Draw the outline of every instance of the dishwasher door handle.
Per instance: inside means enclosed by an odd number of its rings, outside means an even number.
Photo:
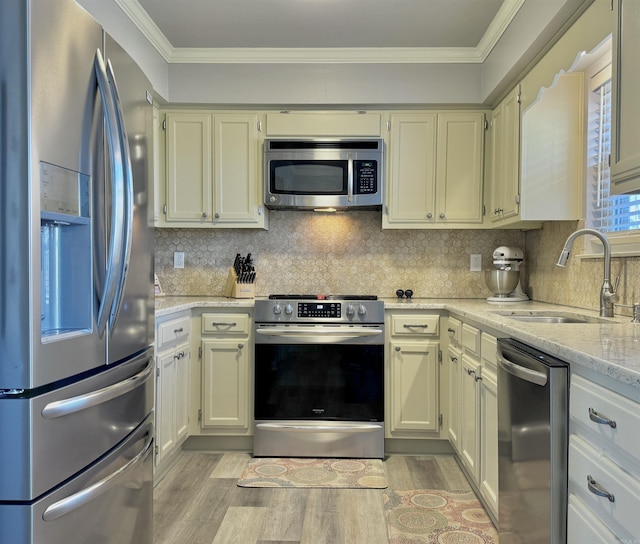
[[[500,352],[497,353],[498,365],[505,371],[516,377],[540,386],[545,386],[548,380],[548,376],[545,373],[529,369],[506,359]]]

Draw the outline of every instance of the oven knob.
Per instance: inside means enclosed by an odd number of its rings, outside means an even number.
[[[282,309],[280,305],[281,304],[275,304],[275,305],[273,308],[273,313],[277,315],[281,314],[282,313]]]
[[[358,313],[361,317],[362,316],[366,315],[367,311],[367,309],[365,305],[361,304],[360,306],[359,304]]]
[[[291,304],[287,304],[285,307],[285,312],[287,315],[291,315],[293,312],[293,308]]]
[[[355,314],[355,309],[353,305],[351,304],[349,304],[346,309],[346,312],[347,316],[354,316]]]

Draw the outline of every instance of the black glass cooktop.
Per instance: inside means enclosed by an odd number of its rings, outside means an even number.
[[[378,297],[374,295],[344,295],[304,294],[271,294],[268,298],[272,300],[324,300],[377,300]]]

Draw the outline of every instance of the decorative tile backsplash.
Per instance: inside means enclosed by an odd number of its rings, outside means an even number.
[[[491,256],[494,249],[501,245],[521,247],[525,253],[522,282],[525,291],[535,300],[597,310],[603,271],[603,259],[585,260],[570,258],[565,269],[558,268],[555,264],[568,235],[578,227],[575,221],[545,223],[543,229],[524,232],[516,230],[382,230],[379,212],[359,211],[333,215],[283,211],[270,213],[269,231],[236,229],[156,229],[156,271],[165,292],[173,295],[222,296],[228,272],[236,253],[252,254],[257,268],[256,295],[263,296],[273,293],[375,294],[393,298],[396,289],[413,289],[415,297],[438,298],[483,298],[490,295],[481,272],[470,272],[470,253],[481,253],[484,268],[492,267]],[[612,277],[621,276],[619,302],[626,305],[640,300],[640,258],[613,258]],[[185,269],[173,269],[173,251],[185,251]],[[618,308],[616,315],[630,315],[630,310]],[[579,239],[573,248],[582,247]]]
[[[578,221],[546,222],[541,230],[529,231],[526,235],[526,254],[536,256],[529,263],[529,283],[528,292],[536,301],[551,302],[595,310],[599,310],[599,296],[604,274],[603,259],[577,259],[574,254],[579,254],[584,238],[577,239],[574,244],[572,254],[564,269],[556,266],[557,260],[568,236],[579,227]],[[640,302],[640,257],[611,258],[611,280],[613,284],[616,277],[620,277],[617,302],[621,304],[630,305],[634,302]],[[616,315],[631,315],[631,309],[618,307],[614,310]]]
[[[164,291],[173,295],[222,295],[228,271],[236,254],[252,254],[257,269],[256,294],[260,296],[276,293],[376,294],[383,297],[395,296],[396,289],[413,289],[415,297],[479,298],[490,296],[482,272],[470,272],[470,253],[482,253],[483,267],[491,267],[491,256],[494,249],[502,244],[524,247],[525,234],[516,230],[495,231],[487,230],[382,230],[380,213],[368,211],[355,211],[333,215],[308,212],[279,211],[270,213],[269,231],[237,229],[156,229],[156,270]],[[173,251],[185,251],[185,269],[173,269]]]

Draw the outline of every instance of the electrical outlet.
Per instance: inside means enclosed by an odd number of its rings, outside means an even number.
[[[470,271],[477,272],[482,271],[482,255],[480,254],[471,254],[470,257]]]
[[[184,267],[184,252],[175,251],[174,254],[174,268],[181,269],[185,268]]]

